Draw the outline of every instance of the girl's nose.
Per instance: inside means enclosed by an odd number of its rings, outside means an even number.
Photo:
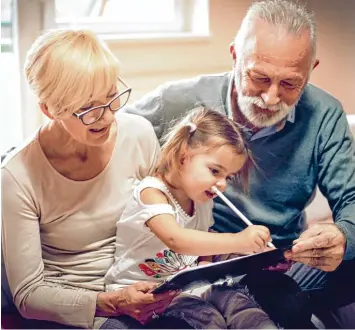
[[[220,180],[216,183],[216,187],[222,192],[224,192],[226,188],[227,184],[227,183],[226,179],[222,179]]]

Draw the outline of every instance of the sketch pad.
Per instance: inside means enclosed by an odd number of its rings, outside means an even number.
[[[153,293],[161,293],[170,290],[188,290],[216,282],[216,281],[245,274],[262,269],[269,266],[273,266],[280,262],[285,260],[283,254],[284,251],[291,247],[286,248],[280,248],[269,251],[235,258],[186,269],[170,277],[153,290]]]

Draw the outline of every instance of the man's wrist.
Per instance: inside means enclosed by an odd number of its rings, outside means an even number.
[[[344,251],[346,251],[347,243],[347,238],[346,234],[344,230],[338,223],[334,223],[334,224],[341,233],[343,235],[344,241]]]

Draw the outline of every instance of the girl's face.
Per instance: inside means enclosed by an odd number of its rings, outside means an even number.
[[[246,160],[245,155],[236,154],[235,150],[232,147],[224,145],[225,146],[217,147],[212,149],[200,148],[188,150],[182,162],[182,167],[180,173],[181,183],[181,187],[185,192],[189,198],[196,202],[202,203],[217,196],[210,190],[215,185],[222,193],[226,188],[228,179],[232,178],[243,166]]]

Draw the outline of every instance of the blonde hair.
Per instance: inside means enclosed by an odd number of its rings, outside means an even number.
[[[25,64],[25,74],[30,88],[40,102],[46,104],[50,113],[56,118],[67,117],[84,105],[103,96],[107,96],[107,92],[116,84],[119,71],[119,62],[104,43],[100,41],[94,33],[88,30],[63,30],[59,29],[50,31],[37,38],[28,52]]]
[[[246,190],[247,190],[249,182],[249,172],[250,168],[254,163],[249,150],[245,142],[239,126],[226,116],[214,110],[202,107],[199,107],[192,110],[183,118],[176,122],[172,122],[171,127],[161,140],[163,141],[161,159],[157,167],[157,173],[164,177],[169,171],[179,171],[181,167],[181,153],[189,149],[195,149],[200,147],[204,147],[208,149],[224,146],[232,147],[237,155],[244,155],[246,160],[242,168],[238,173],[236,179],[239,179]]]

